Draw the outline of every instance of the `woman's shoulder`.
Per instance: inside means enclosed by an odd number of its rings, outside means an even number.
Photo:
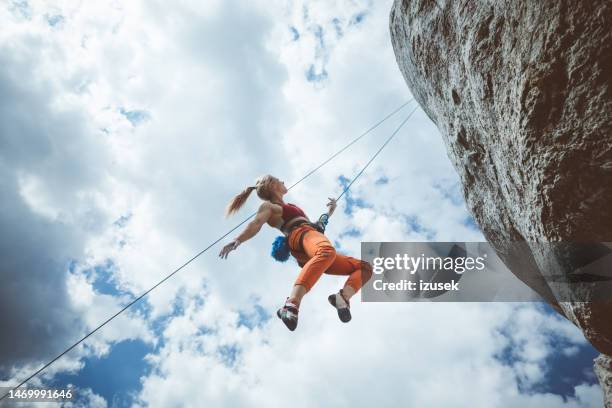
[[[273,203],[269,201],[264,201],[260,206],[260,211],[263,210],[269,210],[273,212],[273,213],[282,212],[283,209],[281,205]]]

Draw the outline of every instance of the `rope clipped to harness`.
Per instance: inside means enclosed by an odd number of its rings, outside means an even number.
[[[286,236],[279,236],[273,241],[272,245],[271,256],[277,261],[281,262],[285,262],[289,259],[290,255],[290,250],[287,238]],[[324,232],[329,220],[329,216],[326,212],[320,216],[316,224],[308,223],[311,225],[319,231],[319,232],[324,233]]]
[[[319,218],[319,219],[316,224],[318,228],[317,229],[322,233],[324,233],[325,230],[329,220],[329,214],[327,213],[323,213]]]

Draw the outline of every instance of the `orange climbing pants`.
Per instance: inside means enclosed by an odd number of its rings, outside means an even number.
[[[372,269],[370,263],[342,254],[338,254],[326,236],[307,224],[296,227],[289,235],[288,242],[291,253],[302,268],[294,284],[305,286],[307,293],[313,287],[323,273],[334,275],[349,275],[346,284],[351,286],[357,292],[372,275]]]

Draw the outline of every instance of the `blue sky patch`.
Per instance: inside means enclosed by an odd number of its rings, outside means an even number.
[[[46,16],[47,21],[50,26],[53,27],[59,26],[65,20],[64,17],[64,16],[57,14],[59,15],[56,15]]]
[[[529,388],[518,379],[519,390],[523,393],[552,393],[561,396],[565,399],[574,396],[574,387],[582,383],[593,384],[597,383],[593,368],[593,360],[600,353],[587,343],[570,346],[577,347],[577,352],[569,356],[563,353],[563,349],[571,345],[567,341],[553,333],[548,335],[550,345],[554,348],[554,353],[543,362],[538,360],[538,363],[543,363],[545,368],[545,381]],[[494,357],[505,365],[511,366],[518,361],[515,350],[518,344],[510,344],[499,354]],[[541,303],[541,307],[547,315],[561,318],[548,304]],[[511,336],[502,329],[501,334],[511,340]]]
[[[300,36],[299,32],[294,26],[290,26],[289,29],[292,35],[292,41],[296,41],[299,40]]]
[[[315,39],[314,62],[309,67],[306,72],[306,78],[309,82],[320,85],[328,78],[328,72],[326,69],[326,65],[329,58],[328,50],[327,50],[324,38],[325,34],[322,26],[318,24],[313,24],[308,27],[308,31],[311,32]]]
[[[118,283],[114,275],[117,267],[112,259],[106,259],[104,263],[97,265],[92,268],[86,269],[82,272],[92,281],[92,287],[96,293],[106,295],[117,297],[123,297],[122,306],[134,300],[140,293],[135,295],[119,287]],[[137,302],[128,309],[125,313],[141,314],[146,320],[150,314],[150,307],[145,297]],[[74,272],[77,264],[74,260],[69,266],[69,271]]]
[[[332,21],[332,24],[336,33],[336,37],[339,39],[343,37],[344,34],[343,31],[340,20],[338,18],[334,18]]]
[[[407,224],[411,230],[418,233],[424,231],[423,227],[422,226],[419,222],[417,216],[411,215],[407,215],[404,217]]]
[[[114,277],[114,273],[116,266],[111,259],[107,259],[101,264],[97,265],[92,268],[84,270],[84,273],[93,280],[92,284],[93,288],[97,293],[114,296],[119,296],[125,292],[119,289]]]
[[[150,119],[150,115],[147,111],[143,110],[127,110],[120,106],[119,111],[134,127]]]
[[[574,396],[574,387],[582,383],[595,384],[598,382],[593,369],[593,361],[600,353],[589,344],[577,345],[577,353],[569,356],[561,352],[560,347],[553,357],[547,360],[549,370],[548,373],[548,381],[540,386],[535,387],[538,392],[549,392],[567,397]],[[558,341],[552,341],[557,345],[562,346]]]
[[[253,311],[247,313],[243,311],[239,311],[238,326],[245,326],[251,330],[257,327],[262,327],[269,319],[270,321],[271,315],[260,305],[256,303],[253,307]]]
[[[436,232],[426,227],[423,223],[419,221],[418,216],[412,215],[403,215],[404,220],[406,224],[410,231],[425,235],[426,239],[429,241],[435,240]]]
[[[349,23],[351,25],[358,25],[362,23],[367,15],[368,14],[367,11],[363,11],[361,12],[360,12],[351,17],[351,19]]]
[[[384,176],[380,176],[375,182],[375,185],[384,185],[389,183],[389,181],[388,177]]]
[[[318,25],[313,25],[315,26],[312,26],[311,30],[314,36],[317,41],[317,49],[318,49],[317,53],[321,51],[321,50],[325,48],[324,36],[324,32],[322,26]]]
[[[91,388],[93,392],[105,398],[111,407],[115,406],[119,407],[130,406],[133,399],[132,395],[139,392],[141,388],[140,377],[148,375],[151,366],[143,359],[147,354],[153,351],[152,347],[139,340],[126,340],[113,345],[109,354],[101,358],[94,357],[84,359],[85,365],[81,371],[75,374],[57,374],[50,385],[60,387],[70,383],[80,388]]]
[[[240,354],[240,347],[236,344],[232,344],[230,345],[224,345],[220,346],[217,350],[221,360],[226,366],[230,367],[234,367]]]
[[[113,222],[113,225],[122,228],[126,226],[128,221],[131,219],[132,215],[133,214],[129,213],[128,214],[120,216],[117,220]]]
[[[344,210],[345,214],[350,215],[354,212],[355,209],[360,208],[372,208],[367,202],[360,198],[355,198],[352,193],[350,189],[345,193],[346,206]],[[338,182],[339,181],[343,190],[349,185],[350,181],[351,180],[341,174],[338,178]]]
[[[13,0],[10,5],[9,9],[13,14],[14,16],[28,20],[32,20],[32,10],[27,0]]]
[[[361,231],[360,231],[356,228],[351,228],[347,230],[346,230],[340,234],[340,238],[342,238],[346,236],[351,237],[358,237],[361,235]]]
[[[478,231],[480,231],[480,229],[476,223],[473,217],[468,215],[463,221],[463,225],[464,225],[469,228]]]
[[[324,68],[319,72],[316,71],[315,67],[312,63],[309,68],[306,72],[306,79],[310,82],[320,82],[324,81],[328,78],[328,74],[326,70]]]
[[[305,21],[307,21],[309,18],[309,12],[308,8],[306,4],[304,4],[302,9],[303,19]]]
[[[433,184],[432,187],[440,193],[444,198],[449,200],[455,206],[459,206],[464,205],[465,201],[462,192],[462,188],[459,182],[448,183],[448,182],[441,181]]]

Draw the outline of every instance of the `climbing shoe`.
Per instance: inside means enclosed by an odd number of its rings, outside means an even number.
[[[289,330],[293,331],[296,329],[298,322],[298,307],[294,303],[289,301],[288,297],[283,307],[277,310],[277,315],[283,322]]]
[[[336,308],[340,320],[345,323],[351,321],[350,305],[349,301],[344,295],[342,289],[339,292],[331,295],[328,298],[329,303]]]

